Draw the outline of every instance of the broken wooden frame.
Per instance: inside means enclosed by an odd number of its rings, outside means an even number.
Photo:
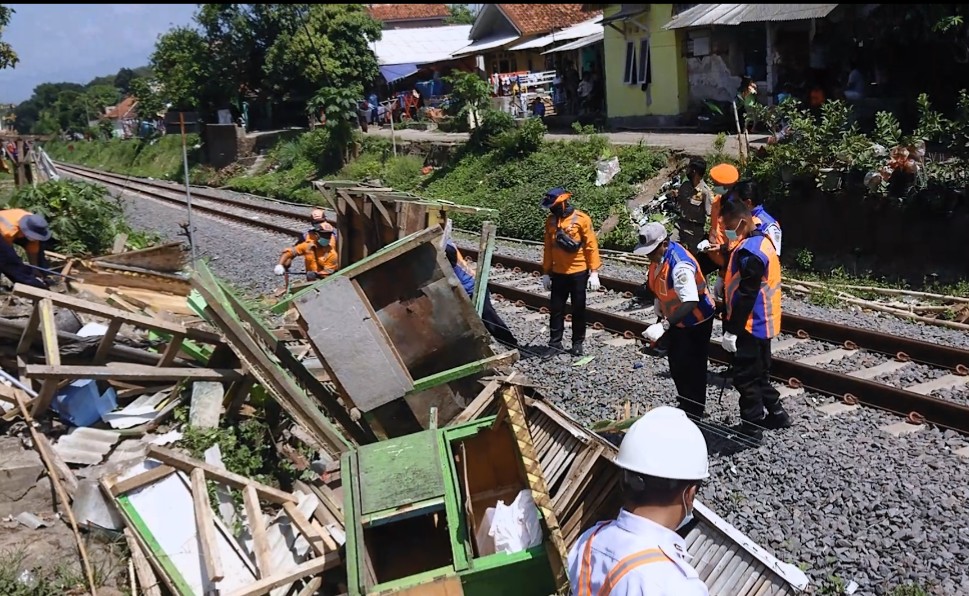
[[[340,564],[339,543],[329,530],[313,519],[318,502],[315,497],[298,499],[296,495],[273,488],[163,447],[151,446],[147,456],[161,464],[134,474],[103,477],[100,482],[104,492],[116,505],[130,533],[126,533],[136,548],[131,549],[146,557],[157,575],[171,592],[179,596],[196,596],[228,584],[236,589],[224,593],[234,596],[259,596],[279,587],[316,576]],[[186,490],[190,495],[196,529],[187,532],[180,526],[180,536],[165,535],[144,516],[146,501],[137,502],[137,492],[157,487],[169,480],[169,488],[158,488],[157,498],[182,499],[184,505]],[[241,491],[252,544],[250,553],[212,511],[206,482],[212,482]],[[291,525],[293,549],[299,536],[305,539],[311,552],[309,560],[301,562],[286,548],[280,548],[287,538],[279,529],[270,537],[262,510],[263,501],[281,506]],[[194,533],[198,553],[166,551],[165,544],[184,547]],[[141,568],[138,577],[147,576],[150,570]],[[150,578],[144,577],[140,582],[151,584]],[[174,508],[175,502],[165,503]]]
[[[335,461],[355,443],[365,443],[375,440],[372,433],[353,419],[332,393],[302,365],[276,335],[226,287],[217,280],[204,262],[199,262],[191,282],[200,296],[189,301],[200,315],[222,331],[226,342],[242,363],[246,371],[262,385],[293,419],[304,427],[323,450]],[[323,406],[342,428],[342,433],[319,408]]]
[[[566,413],[547,401],[524,380],[492,379],[462,414],[450,422],[454,425],[499,413],[510,384],[522,398],[528,428],[551,500],[551,505],[560,528],[566,549],[573,548],[581,533],[599,521],[615,518],[622,506],[620,479],[621,471],[613,462],[619,449],[596,433],[586,430]],[[752,596],[756,594],[793,594],[807,587],[807,577],[795,566],[779,561],[697,500],[695,504],[696,522],[685,536],[687,549],[696,556],[692,563],[713,593]],[[724,559],[713,556],[732,552],[732,563],[726,567],[720,564]],[[714,545],[713,551],[697,550],[704,544]]]
[[[358,182],[340,181],[314,182],[315,188],[320,191],[338,215],[336,224],[340,241],[339,252],[342,267],[346,267],[373,254],[394,241],[446,220],[448,213],[467,213],[487,217],[496,217],[498,212],[492,209],[465,206],[443,201],[428,200],[414,195],[385,188],[364,186]]]
[[[155,371],[136,365],[125,373],[127,378],[139,380],[176,380],[183,377],[173,374],[171,368],[181,351],[184,341],[188,340],[217,346],[221,344],[220,335],[201,330],[189,328],[177,323],[130,313],[74,297],[16,283],[13,292],[16,296],[33,301],[33,309],[17,346],[17,356],[25,356],[34,341],[35,335],[40,331],[43,341],[46,367],[28,367],[28,377],[42,378],[43,382],[37,398],[33,401],[32,416],[38,416],[47,410],[61,381],[72,378],[117,378],[124,371],[107,369],[98,366],[78,367],[62,367],[58,334],[54,317],[54,306],[65,308],[74,312],[97,316],[108,320],[107,330],[101,338],[92,363],[97,365],[104,361],[112,348],[118,333],[124,325],[166,334],[170,338],[160,357]],[[190,376],[201,373],[175,369],[183,372],[182,376]]]
[[[399,436],[430,428],[429,412],[435,407],[443,423],[459,414],[478,389],[477,375],[518,360],[517,350],[496,355],[491,349],[491,339],[439,245],[443,230],[436,224],[395,243],[317,283],[295,298],[301,326],[345,404],[365,415],[375,432],[384,436]]]

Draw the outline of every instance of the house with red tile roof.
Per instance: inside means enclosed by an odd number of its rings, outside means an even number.
[[[368,4],[367,9],[372,18],[382,23],[384,29],[420,28],[442,26],[446,24],[446,19],[451,15],[447,4]]]
[[[131,136],[133,130],[137,119],[137,110],[138,100],[133,96],[124,97],[117,105],[107,107],[102,119],[108,120],[112,122],[115,136],[122,137],[127,137]]]
[[[469,45],[453,54],[454,57],[471,56],[481,56],[479,63],[487,74],[546,70],[552,62],[541,54],[546,47],[537,47],[527,43],[596,17],[600,12],[593,10],[585,11],[582,4],[485,4],[477,15],[469,36]],[[522,45],[527,47],[516,51],[515,46]]]

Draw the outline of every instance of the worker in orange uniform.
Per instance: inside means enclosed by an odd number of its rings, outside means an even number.
[[[790,417],[781,404],[779,393],[770,382],[771,354],[771,340],[781,332],[781,269],[778,257],[771,241],[763,232],[756,229],[749,207],[741,200],[732,197],[721,205],[722,224],[728,241],[738,242],[729,257],[724,280],[725,317],[723,327],[722,347],[733,356],[733,384],[740,394],[741,425],[739,431],[752,444],[759,445],[763,438],[763,428],[785,428],[791,425]]]
[[[598,271],[601,267],[601,263],[597,241],[590,217],[570,204],[571,194],[559,187],[548,191],[540,204],[550,212],[545,225],[542,285],[550,293],[550,334],[549,351],[553,353],[564,351],[563,342],[566,303],[570,298],[572,305],[572,355],[581,356],[586,332],[586,290],[598,291],[600,287]]]
[[[696,258],[681,244],[669,240],[664,226],[656,221],[643,225],[639,232],[640,243],[633,254],[645,256],[650,260],[647,277],[647,285],[655,299],[655,309],[661,320],[647,328],[643,333],[644,337],[654,344],[665,336],[668,340],[669,346],[667,354],[670,372],[678,393],[679,407],[696,421],[703,417],[706,399],[706,378],[709,345],[712,332],[715,306]]]
[[[42,278],[43,271],[47,269],[46,257],[41,243],[49,240],[52,236],[48,223],[44,217],[22,209],[0,210],[0,234],[3,240],[0,244],[0,272],[15,283],[21,283],[36,287],[47,288],[48,284]],[[14,245],[23,247],[27,255],[29,264],[34,268],[26,266],[15,250]]]
[[[308,232],[306,240],[293,247],[287,247],[282,253],[279,262],[274,269],[275,275],[283,275],[287,272],[292,261],[297,256],[303,256],[304,258],[307,281],[315,281],[326,277],[336,272],[339,268],[339,257],[336,249],[332,246],[333,228],[330,224],[325,222],[315,229]]]
[[[782,232],[779,222],[764,209],[763,198],[755,181],[748,179],[740,181],[731,189],[730,196],[734,196],[745,203],[751,211],[752,220],[757,230],[763,232],[771,241],[778,256],[781,257]]]
[[[696,248],[698,252],[707,254],[714,265],[706,266],[708,270],[702,272],[706,275],[714,270],[713,266],[723,268],[726,263],[726,256],[731,248],[725,236],[720,219],[720,209],[723,198],[739,180],[739,171],[731,164],[722,163],[713,167],[710,171],[710,176],[714,184],[714,193],[713,202],[711,207],[710,224],[708,239],[700,242]]]
[[[301,234],[298,240],[294,242],[294,246],[306,241],[308,237],[309,231],[318,230],[323,224],[328,223],[325,216],[325,210],[318,208],[311,211],[311,229],[308,231]],[[338,234],[334,228],[331,239],[331,245],[334,249],[338,249],[337,242]]]
[[[624,503],[616,519],[599,523],[583,533],[568,554],[567,573],[573,596],[611,595],[616,596],[708,596],[708,589],[692,564],[682,535],[692,521],[697,492],[709,475],[708,448],[702,432],[681,410],[662,405],[650,410],[631,426],[621,442],[615,464],[620,470],[620,486]]]

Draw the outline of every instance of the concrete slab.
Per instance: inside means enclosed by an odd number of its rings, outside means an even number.
[[[879,430],[886,432],[894,436],[899,437],[915,433],[925,428],[925,425],[914,425],[904,421],[884,426],[879,428]]]
[[[904,368],[912,365],[911,361],[899,361],[891,360],[873,367],[861,369],[848,373],[849,376],[862,379],[872,379],[884,375],[893,373]]]
[[[200,381],[192,384],[192,391],[189,418],[189,426],[206,429],[218,427],[222,409],[222,404],[225,391],[223,385],[218,382]]]
[[[614,347],[621,347],[628,346],[636,344],[636,339],[627,339],[623,337],[615,337],[604,341],[603,344],[608,345]]]
[[[817,410],[831,416],[847,413],[860,409],[860,405],[850,405],[839,402],[832,402],[816,407]]]
[[[32,488],[37,484],[38,479],[45,470],[44,464],[37,453],[33,450],[24,449],[19,439],[14,437],[1,437],[0,442],[0,453],[4,454],[0,464],[0,497],[6,502],[20,500]]]
[[[785,385],[775,385],[775,387],[778,391],[780,395],[781,399],[784,399],[797,396],[804,394],[805,390],[802,388],[795,388]]]
[[[969,376],[960,376],[952,374],[948,374],[938,378],[905,388],[908,391],[922,395],[928,395],[935,391],[958,387],[969,383]]]
[[[840,360],[856,352],[852,350],[840,349],[841,348],[815,355],[802,358],[797,360],[798,363],[808,365],[815,366]]]
[[[792,337],[778,339],[772,342],[771,348],[773,353],[785,351],[809,340]]]

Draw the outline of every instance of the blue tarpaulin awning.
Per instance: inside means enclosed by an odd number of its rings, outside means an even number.
[[[404,63],[406,64],[383,65],[379,67],[382,75],[388,84],[398,80],[403,79],[416,73],[419,71],[418,66],[412,63]]]

